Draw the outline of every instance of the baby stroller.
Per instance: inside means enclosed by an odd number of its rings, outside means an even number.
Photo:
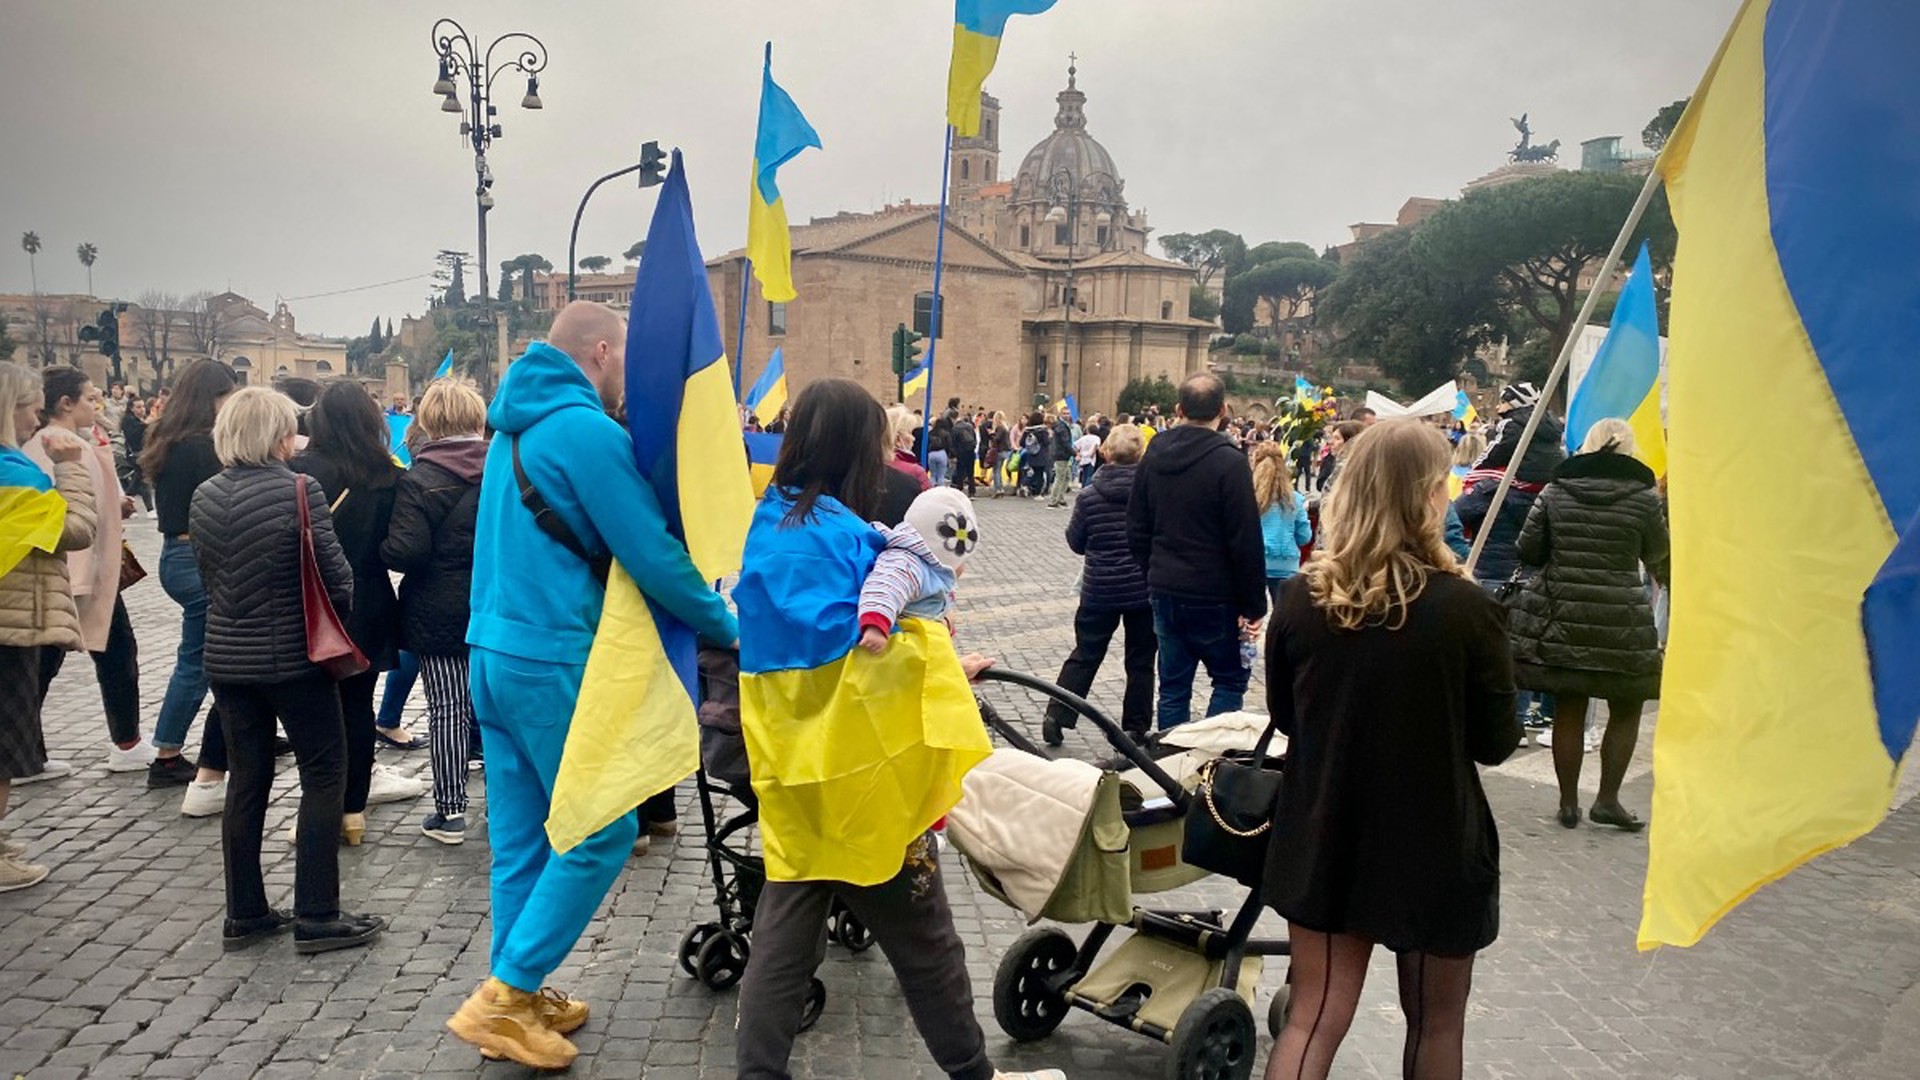
[[[1042,1039],[1054,1031],[1074,1007],[1172,1046],[1167,1075],[1175,1080],[1247,1080],[1254,1066],[1258,1043],[1252,1005],[1265,957],[1291,954],[1287,940],[1251,937],[1264,901],[1256,886],[1237,911],[1148,909],[1134,905],[1133,896],[1178,888],[1209,875],[1180,859],[1186,813],[1207,813],[1192,791],[1202,764],[1230,750],[1251,749],[1267,719],[1240,713],[1211,718],[1165,734],[1150,753],[1086,700],[1032,676],[990,668],[980,681],[1009,684],[1043,695],[1093,722],[1121,756],[1108,769],[1071,761],[1053,761],[982,702],[987,724],[1011,744],[968,776],[962,801],[949,817],[948,838],[962,851],[981,886],[1030,918],[1093,925],[1081,941],[1052,926],[1027,931],[1003,955],[994,981],[993,1010],[1001,1029],[1018,1042]],[[1268,1025],[1275,1036],[1284,1024],[1289,993],[1284,985],[1269,1004]],[[1037,873],[1033,864],[1048,858],[1048,845],[1065,860]],[[1103,960],[1100,955],[1121,928],[1131,931]],[[1049,830],[1050,815],[1063,826]]]
[[[736,985],[746,970],[755,909],[766,878],[763,858],[752,850],[753,830],[758,821],[758,802],[752,789],[740,715],[738,653],[732,650],[704,647],[699,650],[701,766],[695,777],[719,919],[690,927],[681,939],[677,957],[682,970],[716,992]],[[836,900],[827,923],[829,939],[858,954],[875,943],[870,932]],[[825,1007],[825,985],[816,977],[811,984],[801,1026],[803,1031],[814,1025]],[[727,799],[739,805],[737,814],[723,818]]]

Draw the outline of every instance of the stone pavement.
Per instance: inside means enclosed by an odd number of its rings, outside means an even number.
[[[374,807],[366,846],[341,853],[346,904],[392,918],[393,928],[373,949],[301,959],[284,943],[225,956],[218,941],[222,898],[218,821],[180,818],[179,791],[148,792],[141,776],[104,772],[104,726],[89,664],[68,663],[45,711],[49,746],[81,771],[66,780],[17,789],[8,825],[54,873],[40,887],[0,897],[0,1077],[516,1077],[520,1069],[483,1063],[440,1025],[485,972],[488,941],[485,826],[464,847],[443,847],[417,832],[428,803]],[[1791,876],[1736,912],[1698,948],[1641,955],[1632,948],[1647,841],[1606,830],[1557,828],[1546,751],[1530,750],[1486,776],[1503,839],[1505,933],[1482,957],[1470,1013],[1467,1076],[1491,1078],[1888,1078],[1920,1075],[1920,806],[1907,805],[1870,837]],[[731,1076],[734,993],[713,994],[676,970],[673,956],[684,929],[712,917],[697,811],[683,810],[683,836],[631,865],[556,982],[594,1004],[574,1075],[661,1078]],[[1049,678],[1070,649],[1075,563],[1060,540],[1065,513],[1008,500],[982,503],[987,543],[962,587],[962,643]],[[1047,1041],[1018,1048],[994,1026],[987,1001],[997,958],[1024,929],[1014,914],[977,891],[948,856],[948,881],[991,1047],[1002,1067],[1063,1066],[1075,1080],[1160,1077],[1166,1049],[1078,1013]],[[935,1077],[881,955],[833,950],[821,973],[830,997],[818,1027],[798,1042],[794,1074],[803,1077]],[[1377,957],[1362,1008],[1335,1071],[1342,1077],[1397,1077],[1402,1027],[1390,958]],[[152,579],[131,591],[149,722],[170,669],[178,613]],[[273,895],[289,890],[293,861],[282,834],[298,792],[283,778],[270,813],[265,862]],[[1237,903],[1238,889],[1208,882],[1155,902]],[[1645,745],[1625,801],[1644,812],[1651,798]],[[136,548],[151,568],[158,542],[146,520],[129,523]],[[1037,722],[1036,703],[993,689],[1002,712]],[[1094,691],[1096,701],[1118,705],[1117,656]],[[1285,965],[1266,968],[1259,1013]],[[1092,757],[1084,726],[1067,751]],[[424,753],[381,757],[424,768]]]

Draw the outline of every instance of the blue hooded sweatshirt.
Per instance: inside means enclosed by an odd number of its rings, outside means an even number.
[[[572,358],[544,342],[536,342],[509,369],[487,414],[495,432],[482,479],[474,555],[470,619],[466,639],[470,645],[529,660],[575,665],[586,662],[602,610],[604,592],[587,563],[541,531],[519,497],[511,456],[513,438],[518,437],[522,465],[534,488],[590,551],[610,551],[647,597],[711,641],[729,644],[738,638],[737,623],[720,596],[696,571],[683,543],[672,536],[656,494],[639,473],[628,433],[604,412],[598,393]]]

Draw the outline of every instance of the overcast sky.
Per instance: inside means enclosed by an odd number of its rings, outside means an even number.
[[[105,296],[231,288],[267,307],[288,297],[303,331],[347,335],[424,308],[425,279],[326,297],[297,299],[431,272],[437,248],[476,249],[470,151],[433,95],[432,6],[353,0],[291,5],[195,0],[158,4],[88,0],[6,0],[0,12],[0,207],[10,255],[0,253],[0,292],[26,292],[30,282],[20,232],[40,233],[39,281],[44,292],[85,291],[76,244],[97,243],[96,292]],[[1562,139],[1562,164],[1577,165],[1580,140],[1617,133],[1638,149],[1640,128],[1659,107],[1692,91],[1739,3],[1733,0],[1061,0],[1049,14],[1012,20],[989,89],[1002,101],[1003,176],[1050,128],[1069,50],[1077,51],[1090,131],[1113,153],[1133,208],[1147,210],[1156,233],[1229,228],[1249,239],[1341,243],[1351,222],[1389,219],[1409,195],[1447,196],[1502,162],[1515,137],[1508,118],[1529,112],[1537,142]],[[647,137],[685,149],[703,247],[711,255],[742,244],[762,42],[775,43],[775,74],[810,117],[826,144],[784,168],[780,182],[792,219],[937,197],[951,0],[572,0],[569,4],[446,3],[483,41],[514,29],[537,34],[551,50],[540,113],[517,108],[522,82],[503,78],[490,262],[533,250],[562,265],[578,196],[595,177],[631,162]],[[623,182],[602,187],[583,225],[580,253],[615,255],[644,234],[652,200]]]

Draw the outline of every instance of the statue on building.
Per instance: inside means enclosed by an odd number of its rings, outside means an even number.
[[[1509,152],[1508,160],[1513,163],[1530,163],[1556,161],[1558,148],[1562,140],[1556,139],[1544,145],[1536,146],[1532,144],[1532,133],[1528,120],[1529,114],[1523,113],[1519,118],[1509,118],[1514,127],[1520,134],[1520,139],[1516,146]]]

